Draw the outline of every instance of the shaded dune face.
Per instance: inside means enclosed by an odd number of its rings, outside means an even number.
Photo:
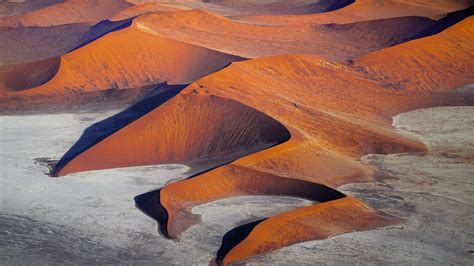
[[[332,23],[351,23],[355,22],[388,18],[392,18],[408,16],[419,16],[438,19],[444,16],[448,13],[457,11],[468,8],[474,4],[474,2],[469,0],[460,0],[448,1],[444,0],[436,1],[423,0],[417,1],[381,0],[357,0],[351,4],[331,12],[293,16],[279,15],[261,15],[234,17],[235,20],[242,21],[249,23],[268,25],[301,25],[313,23],[325,24]]]
[[[210,1],[161,1],[150,3],[147,1],[128,1],[137,5],[121,12],[121,15],[140,14],[157,11],[171,11],[191,9],[197,9],[206,10],[212,13],[230,17],[237,16],[262,15],[277,15],[282,14],[286,15],[307,14],[325,12],[341,8],[354,2],[353,0],[294,0],[290,1],[268,0],[251,0],[231,1],[214,0]]]
[[[47,27],[24,27],[18,28],[0,27],[0,38],[2,42],[0,45],[0,66],[26,63],[42,60],[53,57],[58,57],[74,48],[79,42],[82,35],[86,34],[91,24],[81,23],[76,24],[63,25]]]
[[[32,11],[45,7],[62,2],[64,0],[53,0],[31,1],[23,1],[7,0],[2,2],[2,5],[0,5],[0,18],[2,17],[6,17],[15,15]]]
[[[49,80],[57,73],[60,65],[60,58],[57,57],[47,59],[30,63],[18,64],[20,65],[5,66],[0,68],[0,95],[7,92],[26,90],[40,85],[47,82]]]
[[[172,163],[197,164],[201,161],[208,161],[227,162],[232,160],[287,140],[290,136],[288,131],[273,119],[261,113],[236,102],[216,97],[204,97],[191,94],[178,96],[154,111],[147,114],[80,154],[62,168],[55,171],[60,175],[81,171],[130,166]]]
[[[66,0],[59,3],[45,6],[27,13],[0,18],[0,27],[27,27],[36,26],[43,27],[75,23],[88,22],[95,23],[105,19],[122,9],[131,6],[131,4],[121,0],[102,0],[98,1],[92,0]]]
[[[251,15],[255,14],[268,15],[272,14],[276,15],[278,14],[293,15],[325,12],[340,8],[350,4],[355,1],[351,0],[330,0],[310,1],[306,0],[294,1],[285,1],[271,0],[269,1],[253,0],[236,1],[232,0],[211,0],[202,2],[212,4],[218,7],[220,6],[231,10],[226,12],[224,11],[220,13],[234,16],[237,15]]]
[[[138,208],[159,221],[161,230],[167,237],[175,238],[200,219],[189,211],[193,206],[222,198],[245,195],[287,195],[308,198],[321,203],[280,214],[244,228],[246,237],[238,239],[226,237],[216,261],[225,264],[237,261],[294,243],[321,238],[354,230],[365,230],[394,223],[398,220],[383,214],[351,197],[332,197],[327,194],[345,183],[371,181],[376,171],[356,160],[366,153],[422,152],[426,150],[422,143],[396,132],[390,125],[392,115],[416,109],[444,105],[473,105],[474,98],[459,91],[457,87],[474,82],[474,76],[469,72],[474,60],[474,17],[469,17],[437,35],[412,41],[363,56],[345,64],[337,64],[314,55],[287,55],[239,62],[193,83],[170,101],[103,140],[70,161],[58,174],[63,175],[71,172],[150,163],[157,163],[152,157],[159,158],[158,163],[182,163],[187,160],[191,162],[226,152],[235,156],[232,162],[184,180],[169,184],[157,192],[136,197]],[[257,148],[246,154],[234,154],[234,147],[251,147]],[[290,132],[292,138],[278,146],[273,145],[286,140],[283,133],[275,137],[276,127],[278,132]],[[232,117],[231,121],[247,121],[242,125],[229,123],[221,116]],[[231,137],[239,135],[252,141],[242,143]],[[318,195],[327,195],[326,199],[317,199]],[[250,120],[254,117],[265,117],[258,120]],[[268,126],[262,126],[262,121],[267,121]]]

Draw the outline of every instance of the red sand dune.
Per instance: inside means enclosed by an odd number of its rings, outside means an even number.
[[[272,143],[285,138],[275,133],[273,141],[267,141],[271,131],[282,128],[272,118],[289,130],[292,139],[284,143],[244,157],[233,162],[188,179],[165,186],[160,192],[160,204],[167,212],[166,228],[170,237],[179,237],[180,233],[199,220],[188,212],[195,205],[222,198],[255,193],[273,194],[279,186],[258,180],[288,178],[312,182],[334,188],[346,183],[372,180],[375,171],[357,160],[361,155],[372,153],[424,152],[425,148],[422,143],[396,132],[391,126],[391,117],[399,113],[426,107],[444,105],[473,105],[473,95],[456,91],[457,87],[474,81],[474,46],[474,17],[470,17],[437,35],[416,40],[369,54],[345,64],[337,64],[314,55],[286,55],[234,63],[229,67],[196,81],[174,98],[82,152],[61,169],[56,169],[60,176],[74,172],[117,167],[167,163],[187,163],[197,167],[200,161],[215,159],[216,154],[223,154],[236,159],[241,156],[233,151],[249,151],[253,143]],[[354,230],[364,230],[396,222],[353,198],[344,198],[293,210],[267,219],[252,229],[249,235],[220,258],[224,264],[276,249],[293,243],[315,239]],[[305,197],[304,191],[298,188],[294,195]],[[257,121],[244,114],[260,114]],[[251,183],[244,179],[248,176],[256,177]],[[222,116],[233,116],[229,124]]]
[[[42,27],[66,24],[85,22],[94,23],[106,19],[120,10],[130,6],[131,4],[121,0],[102,0],[98,1],[94,0],[65,0],[65,1],[50,5],[28,12],[0,18],[0,27],[25,27],[38,26]]]
[[[243,60],[241,58],[200,47],[168,39],[144,32],[134,24],[127,28],[110,33],[91,43],[61,57],[60,66],[56,73],[47,83],[31,89],[19,91],[10,91],[0,96],[3,112],[15,110],[28,110],[37,96],[42,101],[42,105],[61,104],[66,98],[97,91],[129,89],[166,82],[170,84],[186,84],[224,67],[233,61]],[[49,96],[53,96],[49,102],[43,100]]]
[[[355,22],[379,19],[409,16],[419,16],[438,19],[448,13],[467,8],[474,4],[472,0],[403,0],[356,0],[356,2],[345,7],[331,12],[305,15],[291,16],[280,15],[260,16],[234,17],[234,19],[248,23],[271,25],[299,25],[313,23],[327,24],[330,23],[351,23]]]
[[[339,61],[349,59],[376,50],[397,44],[410,39],[419,33],[435,25],[435,21],[429,19],[416,17],[408,17],[386,20],[362,22],[352,24],[336,25],[322,25],[314,24],[302,26],[292,26],[270,27],[239,23],[223,17],[199,10],[190,10],[192,11],[162,12],[140,16],[135,21],[138,27],[145,31],[176,40],[247,58],[256,58],[280,54],[299,53],[308,53],[320,55],[328,59]]]
[[[41,86],[33,88],[25,86],[21,92],[13,88],[6,88],[0,96],[1,112],[26,111],[46,105],[56,104],[67,106],[65,98],[100,91],[130,89],[166,82],[170,84],[185,84],[211,73],[242,57],[260,57],[279,54],[300,53],[316,54],[333,60],[342,61],[409,40],[435,25],[437,21],[416,17],[408,17],[340,25],[316,25],[273,27],[268,27],[238,23],[223,17],[197,10],[189,11],[161,12],[143,15],[135,19],[130,27],[109,33],[89,44],[62,56],[59,69],[50,80],[42,77],[36,81],[24,82]],[[30,53],[38,56],[45,45],[29,49]],[[32,55],[25,53],[23,58],[11,58],[17,61],[31,61]],[[64,33],[76,36],[78,30]],[[13,48],[20,39],[10,41]],[[15,76],[23,75],[9,71],[10,75]],[[52,42],[57,39],[51,37],[48,41]],[[27,28],[20,28],[28,32]],[[41,85],[45,80],[49,82]],[[59,52],[51,50],[50,53]],[[8,49],[9,54],[14,54]],[[68,43],[63,46],[72,45]]]
[[[121,20],[138,16],[147,13],[162,11],[177,11],[188,10],[193,9],[183,4],[173,3],[143,3],[145,4],[140,4],[129,7],[121,10],[109,19],[113,21]]]

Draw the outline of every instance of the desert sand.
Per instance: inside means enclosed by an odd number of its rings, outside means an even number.
[[[29,263],[45,256],[44,263],[62,263],[69,257],[80,263],[118,263],[125,260],[135,263],[210,264],[258,263],[311,264],[332,262],[345,264],[356,255],[356,263],[469,264],[472,259],[472,237],[469,220],[472,161],[471,139],[474,71],[474,21],[472,1],[380,1],[376,0],[332,1],[227,0],[215,1],[65,1],[6,4],[0,10],[0,36],[7,40],[0,48],[0,118],[5,191],[2,201],[5,251],[1,256],[12,263]],[[69,247],[75,240],[67,235],[80,235],[78,247],[56,251],[58,244],[47,244],[53,241]],[[32,239],[39,239],[48,249],[37,249]],[[70,191],[56,200],[51,194],[60,194],[59,190]],[[47,147],[32,140],[49,140]],[[79,206],[71,212],[67,208],[70,204]],[[25,229],[36,223],[37,230]],[[88,250],[99,252],[87,257]],[[42,180],[31,182],[41,174]]]

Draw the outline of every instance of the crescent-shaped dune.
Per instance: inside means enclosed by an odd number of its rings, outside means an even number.
[[[166,163],[185,163],[202,168],[201,159],[222,163],[222,159],[235,161],[175,183],[169,184],[154,194],[153,203],[141,209],[159,221],[166,236],[174,238],[199,220],[188,211],[195,205],[222,198],[250,194],[281,194],[286,186],[290,195],[309,197],[302,187],[297,185],[298,180],[334,189],[343,184],[372,180],[374,169],[357,161],[360,156],[370,153],[422,152],[426,150],[423,144],[407,136],[398,134],[390,125],[392,116],[402,112],[439,105],[473,105],[472,93],[459,91],[455,88],[474,82],[474,75],[470,69],[474,69],[474,17],[469,17],[440,33],[368,54],[343,64],[332,62],[315,55],[286,55],[239,62],[193,83],[171,100],[79,153],[53,171],[59,175],[106,168]],[[364,230],[393,223],[398,220],[381,213],[351,197],[343,197],[277,215],[248,227],[246,237],[235,241],[228,237],[223,239],[234,243],[218,254],[217,262],[225,264],[277,249],[290,244],[355,230]],[[139,206],[144,201],[140,196],[136,199]],[[284,143],[287,135],[288,131],[292,137]],[[328,192],[320,190],[321,196]]]
[[[33,26],[43,27],[75,23],[81,23],[85,22],[90,23],[95,23],[105,19],[123,9],[132,5],[131,4],[121,0],[102,0],[98,1],[92,0],[65,0],[65,1],[47,6],[22,14],[18,14],[1,18],[0,19],[0,27],[35,27]]]
[[[263,15],[234,17],[233,19],[249,23],[268,25],[300,25],[314,23],[324,24],[333,23],[350,23],[362,21],[391,18],[409,16],[419,16],[438,19],[444,16],[448,13],[468,8],[474,4],[473,0],[458,0],[448,1],[438,0],[434,1],[426,0],[418,0],[414,1],[408,0],[357,0],[352,4],[348,5],[340,9],[325,13],[320,13],[294,16],[282,15]]]

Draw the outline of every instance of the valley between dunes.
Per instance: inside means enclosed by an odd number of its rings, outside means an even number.
[[[297,243],[324,239],[351,232],[372,230],[414,223],[413,217],[425,217],[418,211],[398,211],[373,199],[378,192],[365,188],[371,184],[393,186],[382,195],[395,194],[403,184],[385,180],[402,177],[384,171],[371,156],[410,156],[429,159],[437,145],[427,144],[425,129],[419,129],[420,134],[408,134],[392,126],[392,117],[425,108],[456,106],[453,110],[471,110],[474,103],[474,21],[472,1],[379,1],[375,0],[345,1],[296,1],[292,4],[282,1],[173,1],[105,1],[101,2],[68,0],[0,18],[0,35],[10,40],[0,50],[6,57],[0,61],[0,111],[3,115],[60,112],[85,112],[121,107],[121,112],[88,126],[74,144],[56,161],[48,161],[52,176],[99,174],[107,169],[161,165],[186,165],[189,171],[155,188],[134,197],[135,206],[158,223],[159,231],[163,237],[183,241],[203,220],[194,210],[218,201],[258,196],[299,198],[307,203],[265,216],[238,222],[224,234],[211,262],[220,265],[257,261],[274,263],[269,257]],[[29,31],[38,45],[25,46],[25,53],[12,53],[15,47],[22,44]],[[61,41],[53,50],[47,40],[61,39],[64,34],[79,37]],[[462,160],[471,160],[473,155],[454,142],[462,154]],[[458,140],[468,142],[470,138],[464,136]],[[52,18],[51,14],[70,13]],[[456,190],[450,187],[446,193]]]

